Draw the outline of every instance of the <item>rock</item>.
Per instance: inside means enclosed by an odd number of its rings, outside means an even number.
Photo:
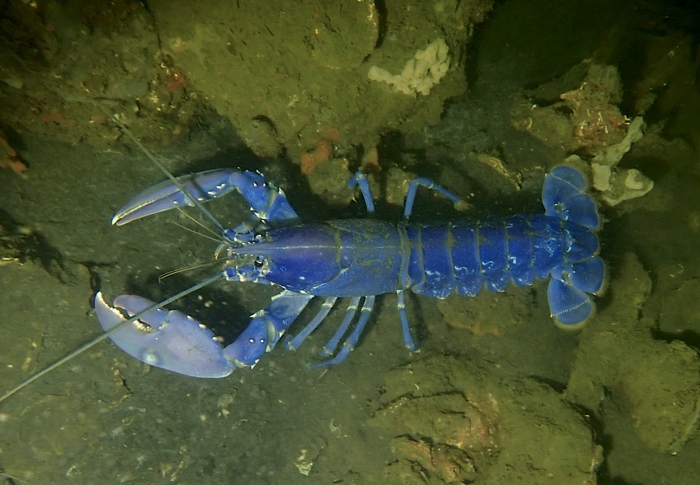
[[[696,431],[700,410],[700,360],[696,351],[679,341],[666,342],[652,339],[648,326],[653,325],[639,318],[651,289],[651,279],[634,254],[629,253],[618,271],[619,278],[612,282],[613,298],[607,308],[598,315],[594,326],[585,327],[581,335],[580,344],[566,393],[567,399],[579,406],[601,414],[597,418],[606,421],[629,421],[628,429],[632,429],[647,447],[660,453],[677,453]]]
[[[642,139],[644,119],[639,115],[631,121],[621,113],[617,105],[621,102],[622,88],[619,74],[615,66],[591,64],[585,78],[578,87],[560,95],[560,100],[542,108],[528,100],[517,104],[513,109],[511,115],[512,124],[519,130],[528,132],[549,146],[563,149],[567,153],[578,152],[590,159],[593,187],[603,193],[601,199],[612,207],[623,201],[643,196],[653,188],[654,182],[637,170],[618,170],[616,166],[634,143]],[[558,81],[542,85],[533,93],[552,92]],[[572,154],[565,162],[581,162],[581,157]],[[570,70],[573,76],[585,63]]]
[[[642,117],[638,116],[629,124],[626,135],[619,143],[608,146],[600,150],[592,160],[592,164],[615,167],[623,157],[630,149],[632,144],[640,140],[643,135],[642,129],[644,122]]]
[[[546,483],[569,484],[596,483],[595,470],[602,460],[602,449],[594,444],[592,433],[583,417],[565,402],[556,391],[531,379],[502,379],[493,369],[485,369],[467,360],[446,356],[435,356],[400,367],[388,373],[371,425],[379,428],[393,438],[390,445],[392,452],[398,461],[387,467],[385,476],[399,477],[403,480],[390,483],[468,483],[474,481],[483,485],[514,483],[525,485]]]
[[[193,3],[156,0],[148,5],[154,18],[162,53],[187,74],[187,93],[195,93],[231,122],[237,133],[244,132],[253,118],[269,119],[276,129],[276,139],[290,158],[299,164],[302,154],[314,146],[330,128],[342,128],[341,152],[348,152],[352,146],[375,147],[386,128],[407,131],[423,130],[426,124],[439,122],[445,100],[466,91],[466,80],[459,70],[464,67],[468,42],[477,23],[483,21],[492,4],[492,0],[471,0],[467,2],[440,2],[444,11],[431,3],[418,4],[404,0],[386,5],[386,9],[378,9],[374,2],[357,1],[321,3],[305,0],[285,4],[283,16],[277,3],[240,3],[217,0],[202,8]],[[401,72],[405,63],[432,40],[443,37],[455,67],[445,74],[447,50],[434,45],[419,59],[413,59],[414,74],[426,68],[433,78],[445,76],[431,91],[431,96],[420,96],[415,100],[403,95],[388,96],[386,88],[367,79],[368,66],[377,65],[394,72]],[[431,58],[443,59],[436,64]]]
[[[700,279],[689,279],[683,283],[680,287],[669,292],[663,300],[661,305],[660,326],[660,330],[665,333],[680,335],[684,332],[691,332],[696,334],[700,334]]]
[[[352,176],[352,172],[348,169],[349,163],[347,159],[343,158],[336,158],[316,166],[312,172],[307,175],[309,186],[312,192],[320,197],[330,205],[345,206],[351,202],[352,198],[352,191],[348,189],[347,182]]]
[[[647,194],[654,186],[654,182],[635,169],[629,169],[612,172],[609,176],[608,188],[602,195],[602,199],[612,207],[623,201],[640,197]],[[595,174],[596,169],[593,168]]]

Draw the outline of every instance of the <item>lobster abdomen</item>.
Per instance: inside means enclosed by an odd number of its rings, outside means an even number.
[[[571,222],[543,214],[527,215],[518,214],[504,219],[490,218],[473,222],[453,222],[442,224],[411,225],[406,228],[410,241],[411,252],[408,273],[413,291],[432,297],[445,298],[454,291],[461,295],[474,296],[484,288],[497,292],[504,291],[511,282],[519,286],[531,285],[536,277],[545,278],[551,274],[560,272],[566,265],[580,262],[595,256],[598,250],[598,239],[591,230]]]

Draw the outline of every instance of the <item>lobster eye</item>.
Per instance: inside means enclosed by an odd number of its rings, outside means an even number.
[[[262,268],[264,264],[264,261],[261,259],[256,259],[254,262],[254,267],[258,269]]]

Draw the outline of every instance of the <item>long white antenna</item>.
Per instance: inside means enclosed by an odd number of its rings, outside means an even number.
[[[166,167],[148,150],[143,145],[119,119],[116,114],[112,116],[113,120],[120,128],[138,147],[173,183],[178,189],[182,191],[189,201],[201,211],[204,216],[208,218],[226,239],[225,231],[222,225],[217,220],[189,190],[185,188],[181,182],[174,177]]]

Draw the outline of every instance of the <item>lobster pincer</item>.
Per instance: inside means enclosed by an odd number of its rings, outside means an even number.
[[[257,172],[231,169],[215,169],[191,174],[183,175],[175,178],[179,185],[171,180],[166,180],[142,191],[126,203],[112,218],[112,224],[120,226],[138,219],[182,206],[194,206],[193,196],[200,202],[205,202],[222,196],[234,190],[242,194],[259,220],[285,220],[298,218],[296,213],[289,204],[283,191],[266,182],[262,175]]]
[[[268,307],[252,315],[252,320],[234,342],[224,348],[210,329],[192,317],[175,310],[156,309],[148,312],[132,323],[113,332],[110,337],[114,343],[131,356],[147,364],[189,376],[203,378],[216,378],[225,377],[238,368],[254,366],[264,353],[272,350],[280,338],[313,297],[292,292],[284,291],[274,297]],[[102,327],[106,332],[153,305],[153,301],[134,295],[122,295],[115,298],[113,307],[104,300],[102,293],[98,292],[95,298],[96,315]]]
[[[225,360],[220,344],[214,339],[214,334],[195,319],[176,310],[157,309],[147,313],[131,324],[120,329],[113,333],[111,337],[123,351],[143,362],[194,377],[223,377],[230,374],[235,367],[232,362]],[[95,308],[98,319],[104,330],[108,331],[125,320],[152,305],[151,301],[135,295],[120,295],[114,301],[114,306],[110,306],[99,291],[95,299]],[[122,310],[128,315],[123,315]]]

